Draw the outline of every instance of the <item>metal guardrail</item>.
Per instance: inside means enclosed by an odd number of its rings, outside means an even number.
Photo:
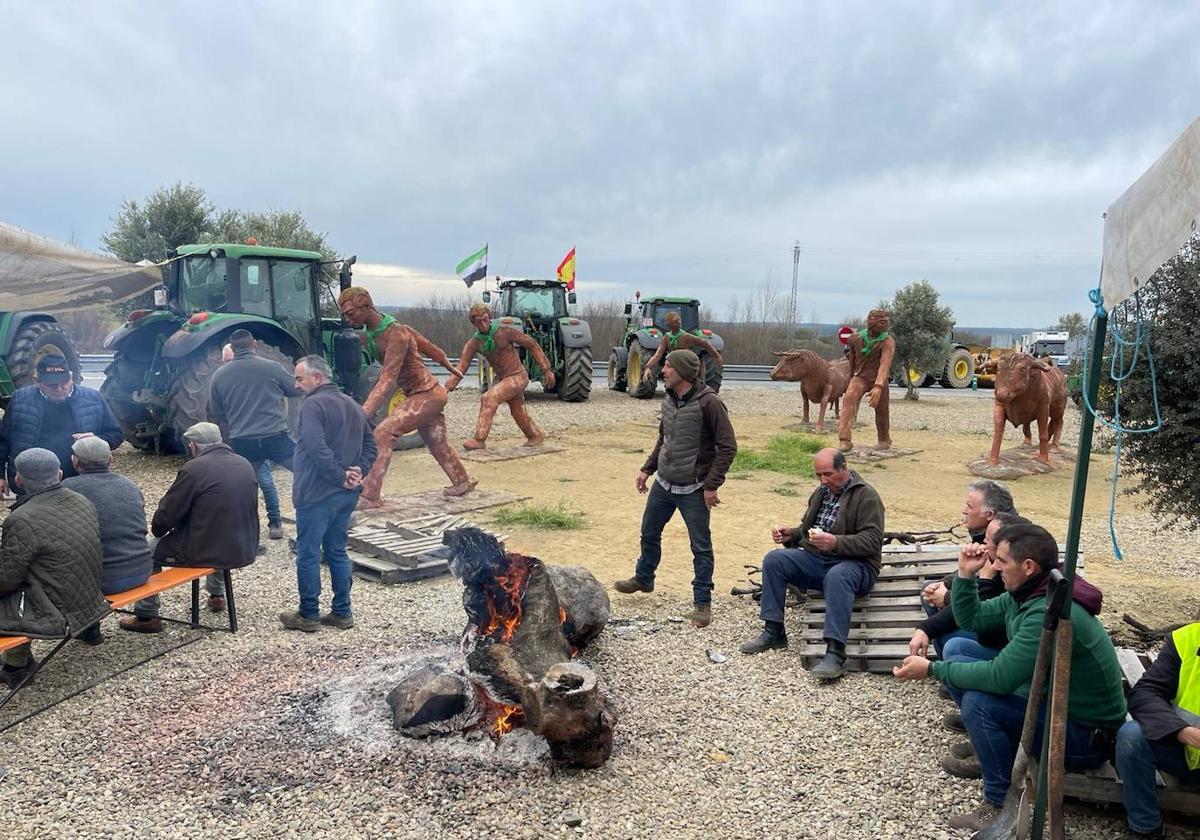
[[[724,365],[724,381],[769,381],[771,366],[753,365]],[[112,359],[112,354],[80,354],[79,359],[82,371],[93,375],[102,374]],[[593,361],[593,378],[605,379],[607,375],[607,361]],[[430,370],[436,372],[442,370],[441,366],[427,361],[426,363]],[[477,358],[468,369],[468,375],[474,374],[477,367]],[[452,358],[451,363],[457,363],[458,359]]]

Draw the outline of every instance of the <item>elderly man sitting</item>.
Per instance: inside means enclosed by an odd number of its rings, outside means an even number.
[[[19,635],[34,638],[78,637],[107,614],[110,608],[100,593],[101,537],[96,511],[86,499],[61,485],[61,470],[57,456],[47,449],[27,448],[14,459],[15,481],[24,491],[4,523],[0,547],[0,635]],[[36,668],[28,643],[4,652],[0,678],[9,688],[18,688]]]
[[[182,435],[191,459],[179,470],[174,482],[160,501],[151,521],[151,532],[157,539],[154,550],[155,562],[162,565],[231,569],[247,566],[254,562],[259,539],[258,486],[255,470],[248,461],[223,442],[218,425],[202,422],[189,427]],[[220,574],[208,576],[209,609],[217,613],[225,609],[224,581]],[[139,608],[150,606],[139,602]]]
[[[154,570],[151,550],[148,543],[144,496],[130,479],[111,470],[112,454],[108,444],[100,437],[85,437],[73,443],[71,459],[77,475],[64,479],[63,486],[80,494],[91,502],[99,517],[102,551],[101,590],[106,595],[125,591],[145,583]],[[162,632],[162,624],[157,612],[157,596],[142,602],[134,617],[125,618],[120,621],[121,628],[146,633]]]

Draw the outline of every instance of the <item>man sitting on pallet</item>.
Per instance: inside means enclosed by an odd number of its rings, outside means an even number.
[[[1129,711],[1132,719],[1124,724],[1116,735],[1115,764],[1122,783],[1122,796],[1130,829],[1135,836],[1165,837],[1158,800],[1155,773],[1161,771],[1188,785],[1200,785],[1200,621],[1177,629],[1168,637],[1158,657],[1133,688],[1129,698]]]
[[[0,634],[45,639],[77,637],[109,613],[109,606],[101,594],[101,533],[96,511],[84,497],[61,486],[62,473],[57,456],[47,449],[27,448],[14,459],[15,480],[24,492],[3,524],[3,534],[0,543]],[[0,678],[11,690],[19,687],[36,668],[28,642],[4,652]]]
[[[255,470],[245,458],[235,453],[222,439],[219,426],[202,421],[188,428],[183,435],[190,459],[179,471],[174,482],[160,501],[151,521],[151,532],[155,538],[154,557],[156,564],[168,566],[205,567],[221,570],[245,567],[254,562],[259,541],[258,486]],[[206,580],[210,612],[222,612],[225,608],[224,579],[215,572]],[[135,605],[136,616],[158,606],[148,600]]]
[[[845,673],[846,646],[854,600],[870,592],[880,570],[885,508],[877,492],[856,473],[848,469],[844,453],[829,447],[814,454],[813,467],[821,485],[811,494],[803,521],[794,528],[779,527],[772,530],[773,541],[786,547],[767,552],[762,562],[762,593],[759,612],[766,625],[760,636],[740,646],[742,653],[751,654],[788,646],[783,621],[783,607],[787,583],[825,593],[826,613],[823,634],[827,647],[826,655],[810,672],[817,679],[833,680]]]
[[[960,708],[973,747],[980,760],[985,800],[973,813],[953,815],[948,823],[955,828],[977,831],[995,820],[1010,785],[1012,767],[1026,711],[1027,697],[1042,634],[1051,571],[1058,567],[1058,546],[1046,529],[1028,523],[1004,526],[996,536],[997,562],[1006,592],[1001,596],[981,603],[978,590],[978,572],[987,560],[985,546],[970,544],[960,548],[957,578],[951,591],[951,605],[959,625],[979,633],[1005,628],[1010,641],[995,658],[984,661],[932,661],[910,654],[893,672],[898,679],[935,678],[947,686]],[[1074,629],[1065,739],[1065,761],[1068,769],[1090,769],[1106,761],[1105,740],[1110,744],[1126,713],[1121,671],[1112,642],[1096,617],[1100,606],[1094,587],[1077,587],[1069,615]],[[1041,742],[1041,723],[1035,743]]]

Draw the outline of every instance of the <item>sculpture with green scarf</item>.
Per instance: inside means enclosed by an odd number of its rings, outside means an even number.
[[[868,314],[866,327],[852,334],[847,342],[850,366],[850,379],[843,397],[838,427],[839,440],[838,448],[846,453],[853,449],[852,430],[862,397],[866,394],[869,407],[874,408],[877,437],[876,450],[891,449],[888,380],[895,354],[895,340],[889,333],[891,324],[890,315],[885,309],[875,309]]]

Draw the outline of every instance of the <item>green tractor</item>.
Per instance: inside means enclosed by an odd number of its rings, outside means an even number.
[[[676,312],[680,317],[682,329],[706,340],[719,352],[724,348],[723,339],[711,330],[701,328],[699,314],[700,300],[686,297],[654,296],[643,299],[638,292],[636,303],[626,303],[624,312],[626,324],[621,344],[611,350],[608,367],[608,387],[614,391],[627,391],[633,398],[646,399],[654,397],[661,374],[661,365],[649,382],[642,377],[647,365],[667,333],[666,318],[669,312]],[[701,353],[702,378],[713,390],[719,390],[723,375],[721,367]]]
[[[565,283],[555,280],[512,278],[499,280],[500,303],[496,317],[499,325],[521,331],[536,340],[548,358],[556,380],[554,389],[546,388],[564,402],[581,402],[589,399],[592,383],[591,327],[584,321],[568,314],[567,304],[576,302],[575,291],[567,291]],[[480,390],[486,392],[494,380],[494,370],[481,356],[478,371]],[[542,372],[530,354],[517,348],[531,381],[543,381]],[[491,303],[492,292],[484,291],[483,302]]]
[[[0,313],[0,409],[6,409],[13,392],[18,388],[31,383],[37,360],[43,355],[50,353],[61,353],[66,359],[77,384],[81,381],[79,360],[69,337],[52,315],[42,312],[7,311]]]
[[[164,288],[155,290],[155,309],[133,311],[126,322],[104,339],[104,348],[115,353],[101,390],[132,446],[145,451],[179,451],[182,432],[195,423],[208,419],[208,383],[220,362],[222,348],[235,328],[245,328],[256,337],[260,356],[274,359],[290,369],[294,361],[307,354],[323,354],[329,361],[341,388],[362,402],[378,375],[378,364],[370,365],[356,332],[337,319],[321,319],[319,294],[325,262],[319,252],[241,244],[199,244],[179,247],[171,257]],[[350,285],[353,257],[340,261],[339,286],[344,289]],[[402,395],[398,393],[380,409],[384,413]],[[291,415],[294,422],[299,400],[291,400]]]

